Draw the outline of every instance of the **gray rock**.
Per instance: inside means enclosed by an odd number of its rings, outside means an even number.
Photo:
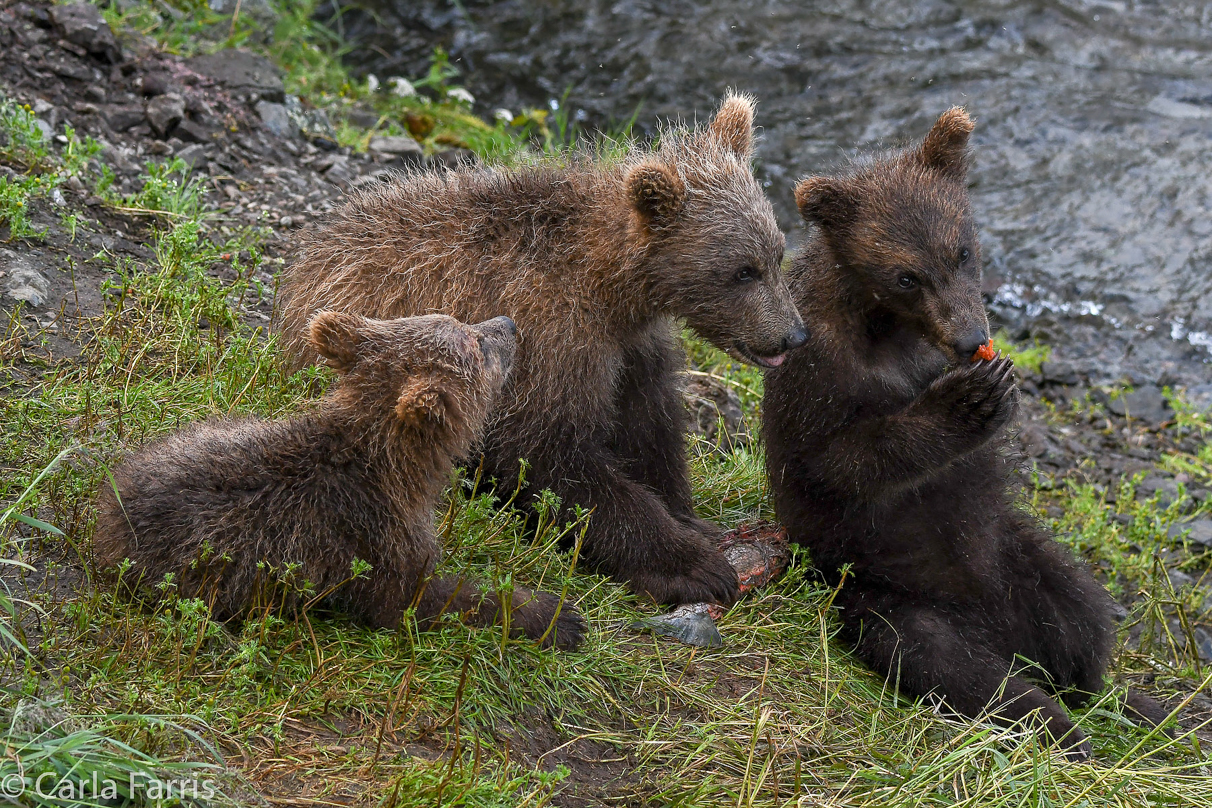
[[[1039,458],[1048,453],[1052,445],[1046,424],[1032,421],[1025,424],[1021,429],[1018,437],[1024,453],[1030,458]]]
[[[278,15],[269,0],[239,0],[239,12],[242,18],[247,16],[263,27],[269,26],[278,20]],[[209,0],[208,5],[211,10],[221,14],[227,14],[234,13],[237,7],[237,0]]]
[[[1212,384],[1202,384],[1186,388],[1184,392],[1187,400],[1191,405],[1197,409],[1204,411],[1212,411]]]
[[[50,6],[48,16],[63,39],[84,48],[90,53],[103,56],[112,63],[120,62],[120,52],[112,31],[97,6],[90,3],[83,2],[67,5]]]
[[[1159,474],[1149,474],[1136,487],[1136,499],[1141,500],[1146,500],[1158,494],[1158,504],[1165,509],[1178,500],[1178,488],[1177,483],[1172,477]]]
[[[177,151],[175,156],[183,161],[190,166],[193,171],[198,172],[205,170],[208,163],[205,145],[195,143],[184,147]]]
[[[146,117],[153,130],[161,137],[166,137],[183,118],[185,113],[184,100],[181,96],[174,93],[169,93],[152,98],[147,104]]]
[[[8,250],[0,250],[0,270],[4,273],[0,280],[3,285],[3,296],[14,301],[24,302],[35,308],[42,306],[46,301],[50,293],[50,282],[33,264],[27,256],[22,256]]]
[[[211,77],[233,92],[246,94],[255,93],[261,98],[273,102],[282,102],[285,96],[283,83],[277,69],[268,59],[243,50],[229,49],[212,54],[194,57],[188,61],[189,66],[198,72]]]
[[[370,129],[376,126],[380,119],[380,114],[372,109],[355,107],[347,112],[346,116],[347,120],[351,125],[364,129]]]
[[[1168,419],[1169,415],[1168,405],[1160,389],[1155,385],[1144,385],[1126,394],[1111,400],[1108,404],[1108,410],[1115,415],[1125,416],[1152,424],[1158,424]]]
[[[212,130],[203,125],[186,118],[179,122],[177,126],[174,130],[174,136],[186,142],[205,144],[212,142]]]
[[[266,129],[276,137],[294,137],[297,133],[297,129],[283,104],[266,101],[259,101],[256,106],[256,111]]]
[[[304,110],[298,96],[286,95],[284,105],[288,114],[300,132],[310,140],[318,140],[336,143],[336,131],[329,118],[326,111],[322,109]]]
[[[1212,662],[1212,636],[1202,628],[1198,627],[1194,630],[1194,638],[1198,654],[1201,660],[1205,662]]]
[[[1196,580],[1190,575],[1178,570],[1171,569],[1167,571],[1167,575],[1174,590],[1179,591],[1184,589],[1188,589],[1194,586]]]
[[[423,148],[414,138],[407,136],[378,136],[371,138],[369,144],[370,150],[396,156],[414,154],[419,155],[423,154]]]
[[[137,125],[143,121],[145,114],[144,108],[136,106],[111,106],[103,111],[103,115],[110,129],[116,132],[123,132]]]
[[[323,170],[323,174],[326,179],[335,184],[342,185],[349,185],[357,178],[358,174],[350,165],[349,158],[344,155],[333,155],[332,161],[327,168]]]
[[[657,634],[669,636],[687,644],[702,647],[721,647],[723,643],[722,637],[710,613],[712,607],[707,603],[682,604],[666,614],[635,621],[632,625],[633,630],[647,630]]]
[[[1081,377],[1075,365],[1065,360],[1050,360],[1043,363],[1041,370],[1041,374],[1044,380],[1049,383],[1065,385],[1074,385],[1081,382]]]
[[[1200,519],[1189,522],[1176,523],[1169,528],[1167,535],[1169,539],[1178,542],[1183,540],[1208,547],[1212,547],[1212,519]]]

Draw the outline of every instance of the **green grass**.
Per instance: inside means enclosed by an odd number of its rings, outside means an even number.
[[[562,654],[450,620],[424,633],[408,618],[397,631],[373,631],[317,610],[285,615],[268,610],[234,626],[214,622],[200,602],[170,597],[151,607],[116,597],[112,581],[93,578],[88,562],[95,493],[124,450],[194,420],[233,412],[281,418],[321,394],[330,376],[320,371],[284,372],[273,338],[243,322],[238,302],[256,297],[261,235],[254,229],[215,245],[205,227],[212,201],[174,165],[151,164],[140,191],[110,204],[152,214],[154,258],[145,263],[91,259],[112,274],[104,310],[66,335],[83,347],[75,359],[48,360],[39,349],[40,333],[19,318],[0,326],[0,526],[7,554],[71,585],[36,587],[5,626],[30,651],[0,656],[0,726],[9,726],[4,767],[19,759],[27,772],[146,771],[161,779],[225,769],[224,794],[250,789],[278,797],[379,805],[542,806],[565,788],[627,804],[750,806],[1143,806],[1212,804],[1207,755],[1188,734],[1174,741],[1127,724],[1120,704],[1124,683],[1151,680],[1151,689],[1190,697],[1210,674],[1185,640],[1206,609],[1198,594],[1174,591],[1158,559],[1179,549],[1165,534],[1190,504],[1135,500],[1129,478],[1113,504],[1092,484],[1039,477],[1024,499],[1068,545],[1100,569],[1117,594],[1137,594],[1130,622],[1142,628],[1142,648],[1117,654],[1111,690],[1076,716],[1093,740],[1097,762],[1068,765],[1024,732],[939,716],[929,703],[901,699],[833,640],[832,592],[816,583],[807,555],[797,552],[785,577],[730,609],[720,621],[725,647],[705,651],[630,631],[630,622],[657,611],[605,579],[578,569],[557,545],[580,528],[548,523],[529,533],[514,508],[473,495],[464,477],[454,479],[436,517],[448,549],[443,566],[504,588],[514,583],[565,593],[585,613],[591,628],[583,650]],[[698,510],[723,525],[770,514],[759,448],[706,454],[690,461]],[[300,59],[287,80],[338,107],[366,93],[341,79],[337,44],[310,29],[298,12],[295,35],[273,41]],[[736,389],[751,422],[758,416],[762,375],[688,336],[686,349],[695,367]],[[1198,439],[1197,451],[1169,451],[1164,464],[1206,487],[1212,480],[1212,421],[1178,401],[1178,431]],[[0,153],[28,177],[64,172],[76,157],[47,147],[45,154]],[[536,131],[510,122],[486,126],[521,151]],[[407,126],[408,99],[378,99],[390,126]],[[546,120],[554,153],[581,133]],[[104,183],[104,169],[85,162],[76,168],[88,182]],[[158,17],[157,37],[194,36]],[[235,280],[219,281],[212,270],[229,256]],[[470,144],[489,157],[497,147],[488,136]],[[1182,563],[1197,571],[1207,562],[1189,552]],[[456,122],[450,101],[433,106]],[[41,721],[21,721],[34,708]]]

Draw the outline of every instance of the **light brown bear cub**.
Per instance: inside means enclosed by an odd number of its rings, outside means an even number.
[[[127,557],[134,563],[123,580],[148,590],[171,572],[180,595],[205,599],[220,619],[245,613],[275,573],[297,563],[297,575],[356,618],[376,627],[394,627],[412,604],[422,625],[451,610],[477,626],[503,621],[502,599],[458,578],[429,578],[442,552],[433,531],[433,509],[455,460],[475,441],[507,378],[515,353],[515,324],[503,316],[471,327],[441,314],[382,321],[323,311],[309,324],[309,345],[342,375],[312,413],[272,423],[253,418],[212,420],[180,431],[141,449],[114,470],[115,486],[102,489],[94,548],[99,566],[112,569]],[[585,626],[576,609],[548,594],[514,588],[508,620],[517,633],[566,648],[577,645]],[[369,573],[351,580],[355,558],[371,564]]]
[[[285,347],[302,363],[315,358],[306,341],[306,322],[317,309],[334,309],[381,317],[439,312],[470,321],[501,312],[516,320],[522,333],[514,373],[490,421],[484,446],[485,476],[506,484],[517,478],[520,458],[530,463],[529,492],[549,488],[567,505],[594,509],[584,544],[585,557],[602,571],[663,602],[732,601],[737,591],[737,574],[718,550],[719,528],[695,516],[691,497],[678,375],[685,366],[675,326],[676,317],[739,360],[772,367],[807,337],[780,270],[785,243],[768,202],[751,172],[753,101],[734,94],[705,128],[666,132],[655,152],[639,149],[621,160],[573,159],[570,164],[545,163],[514,169],[470,169],[441,173],[415,173],[353,196],[325,228],[306,238],[297,262],[284,274],[279,316]]]

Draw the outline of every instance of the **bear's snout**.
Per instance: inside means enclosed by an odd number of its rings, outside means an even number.
[[[781,352],[786,352],[802,346],[808,340],[808,335],[805,328],[802,324],[792,329],[788,335],[784,337],[781,343]]]
[[[964,335],[955,341],[952,346],[960,360],[965,360],[971,358],[977,350],[989,340],[987,329],[977,326],[966,331]]]

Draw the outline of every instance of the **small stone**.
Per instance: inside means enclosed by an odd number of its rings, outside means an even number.
[[[84,89],[84,95],[88,100],[98,104],[106,103],[107,97],[105,89],[99,86],[90,86]]]
[[[415,154],[419,155],[423,153],[423,148],[416,140],[408,136],[376,136],[371,139],[369,143],[370,150],[392,155],[404,155]]]
[[[1121,623],[1127,620],[1130,615],[1129,610],[1121,603],[1117,601],[1113,601],[1112,612],[1113,619],[1118,623]]]
[[[147,121],[159,136],[164,137],[185,117],[184,98],[174,93],[168,93],[149,100],[146,113]]]
[[[103,17],[98,7],[90,3],[81,2],[68,5],[51,6],[48,12],[49,18],[64,39],[82,47],[91,53],[103,56],[112,63],[120,62],[120,52],[111,29]]]
[[[104,111],[103,115],[110,129],[116,132],[123,132],[137,125],[143,121],[146,112],[140,107],[130,106],[112,106]]]
[[[205,145],[195,143],[184,147],[176,152],[175,156],[183,161],[190,166],[193,171],[198,172],[205,170],[208,163]]]
[[[1042,457],[1048,452],[1050,445],[1047,425],[1033,421],[1024,425],[1019,433],[1019,441],[1025,454],[1029,457],[1034,458]]]
[[[288,216],[283,216],[279,221],[279,225],[282,227],[291,227],[294,223],[292,217]]]
[[[1179,570],[1170,569],[1167,573],[1171,586],[1177,591],[1194,586],[1195,580],[1192,576]]]
[[[174,130],[174,136],[186,142],[205,144],[212,142],[211,130],[199,123],[184,118],[179,122]]]
[[[367,109],[354,108],[349,111],[346,116],[347,120],[351,125],[364,129],[370,129],[374,127],[378,124],[380,117],[378,113]]]
[[[1041,370],[1041,374],[1045,382],[1063,385],[1075,385],[1081,383],[1081,378],[1077,369],[1073,363],[1063,360],[1051,360],[1043,363]]]
[[[30,259],[7,250],[0,250],[0,267],[4,269],[3,286],[4,296],[13,300],[26,302],[32,307],[40,307],[45,303],[50,293],[50,281],[32,265]]]
[[[268,59],[246,51],[227,49],[212,54],[191,58],[187,62],[190,67],[201,74],[210,76],[229,90],[247,95],[254,93],[263,99],[273,102],[282,102],[285,96],[283,83],[276,67]]]
[[[704,603],[682,604],[668,613],[632,622],[632,630],[647,630],[657,634],[668,636],[690,645],[702,647],[722,647],[723,640],[711,614],[712,609],[722,612],[720,607]]]
[[[266,129],[277,137],[293,137],[297,131],[295,125],[283,104],[266,101],[259,101],[256,106],[256,111]]]
[[[1171,540],[1177,542],[1185,541],[1212,548],[1212,519],[1199,519],[1191,522],[1176,523],[1169,528],[1166,536]]]
[[[172,79],[167,73],[159,71],[154,71],[144,75],[141,80],[141,85],[142,93],[146,96],[152,97],[166,94],[174,89]]]
[[[1155,385],[1145,385],[1108,402],[1108,411],[1122,417],[1127,417],[1153,424],[1159,424],[1168,419],[1168,405],[1160,388]]]
[[[1193,633],[1197,651],[1201,660],[1205,662],[1212,662],[1212,635],[1200,627],[1196,627]]]
[[[1136,487],[1136,499],[1145,500],[1157,495],[1159,507],[1166,508],[1178,500],[1178,487],[1176,481],[1170,476],[1159,474],[1149,474]]]

